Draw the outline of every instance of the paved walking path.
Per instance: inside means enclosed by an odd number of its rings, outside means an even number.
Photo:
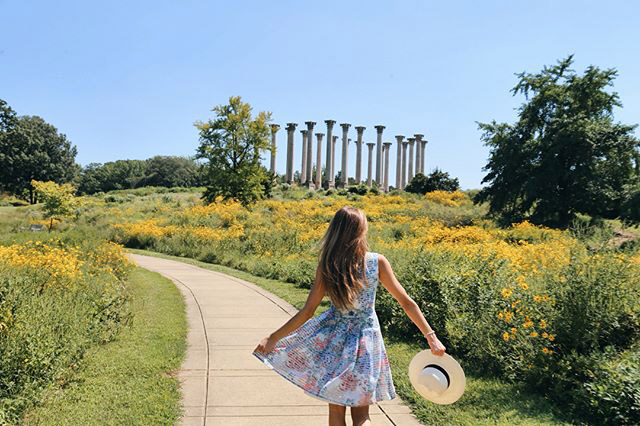
[[[242,280],[181,262],[153,257],[131,254],[130,258],[142,267],[159,273],[173,280],[185,297],[189,327],[187,356],[178,374],[182,385],[182,401],[185,411],[181,425],[270,426],[311,426],[327,424],[327,404],[308,396],[301,390],[269,369],[251,354],[260,339],[281,325],[296,312],[295,308],[283,300],[255,285]],[[408,408],[397,399],[370,407],[370,411],[373,425],[420,425]]]

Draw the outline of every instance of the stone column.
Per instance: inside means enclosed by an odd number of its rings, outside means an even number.
[[[270,168],[270,172],[275,175],[276,153],[276,134],[280,127],[278,124],[272,124],[271,127],[271,138],[272,136],[271,145],[271,149]]]
[[[414,176],[414,150],[415,138],[408,138],[407,137],[409,146],[408,163],[408,170],[407,183],[410,183],[412,179]]]
[[[367,143],[368,149],[368,172],[367,185],[370,189],[372,185],[372,171],[373,161],[372,163],[373,149],[376,143]]]
[[[357,185],[361,183],[361,169],[362,157],[363,133],[366,127],[362,126],[356,126],[355,128],[357,131],[356,163],[355,182]]]
[[[395,136],[397,143],[397,147],[396,170],[396,178],[395,185],[397,189],[402,189],[402,180],[401,176],[402,166],[402,142],[405,136],[399,135]]]
[[[343,133],[342,140],[342,157],[341,180],[341,187],[346,187],[348,184],[348,130],[351,124],[347,123],[342,123],[341,125]]]
[[[421,173],[424,174],[425,172],[425,154],[427,142],[427,140],[421,140],[421,163],[420,161],[421,169]]]
[[[383,185],[384,191],[386,194],[389,190],[389,153],[392,143],[388,142],[387,142],[383,144],[384,158],[384,166]]]
[[[383,188],[384,184],[383,185],[384,179],[384,169],[385,165],[384,156],[384,142],[382,146],[381,166],[382,171],[381,174],[381,183],[378,188],[381,189]]]
[[[293,173],[294,151],[294,135],[295,129],[297,125],[296,123],[288,123],[286,128],[287,132],[287,148],[286,171],[286,181],[289,185],[293,183]]]
[[[347,141],[347,146],[346,159],[347,167],[346,186],[350,185],[349,184],[348,176],[349,166],[349,159],[348,161],[349,153],[349,148],[351,145],[352,138],[348,138]]]
[[[332,147],[331,158],[331,174],[330,187],[334,188],[335,186],[335,147],[337,143],[338,137],[337,135],[334,135],[331,143]]]
[[[407,147],[409,143],[409,142],[406,141],[401,143],[403,148],[402,153],[402,166],[401,175],[402,173],[401,180],[401,189],[405,188],[407,181],[406,183],[407,162]]]
[[[414,135],[415,139],[416,147],[415,170],[415,174],[422,173],[421,161],[422,157],[421,153],[422,147],[422,146],[421,142],[424,135],[420,134],[416,134]]]
[[[307,174],[306,172],[307,148],[308,130],[300,130],[303,139],[302,150],[301,168],[300,175],[300,184],[306,183],[306,178]]]
[[[325,174],[325,181],[323,184],[326,189],[333,186],[333,179],[332,175],[333,165],[333,137],[332,133],[335,120],[325,120],[327,127],[327,140]]]
[[[377,131],[376,154],[376,169],[375,180],[379,187],[382,183],[382,133],[386,126],[380,125],[374,126]]]
[[[311,121],[305,122],[307,126],[307,149],[306,170],[307,174],[306,181],[307,186],[311,189],[314,189],[313,176],[313,130],[316,123]]]
[[[315,185],[316,189],[322,188],[322,142],[324,134],[322,133],[316,133],[317,143],[317,151],[316,166]]]

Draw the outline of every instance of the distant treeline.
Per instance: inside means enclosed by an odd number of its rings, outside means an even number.
[[[192,158],[176,156],[155,156],[146,160],[120,160],[103,164],[92,163],[83,168],[74,180],[80,194],[91,194],[113,190],[130,189],[148,186],[167,187],[189,187],[202,185],[200,169],[200,165]]]
[[[80,194],[91,194],[113,190],[132,189],[146,186],[165,187],[183,187],[202,186],[201,167],[194,158],[174,156],[157,156],[144,160],[120,160],[103,164],[95,163],[82,167],[76,163],[77,148],[55,127],[38,116],[19,116],[4,100],[0,99],[0,194],[5,193],[24,199],[33,204],[38,200],[31,181],[53,181],[57,183],[73,183]]]

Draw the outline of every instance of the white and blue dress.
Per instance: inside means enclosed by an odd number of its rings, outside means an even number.
[[[308,394],[329,403],[347,406],[358,406],[369,405],[379,401],[393,399],[396,395],[388,360],[375,308],[375,297],[378,284],[378,253],[367,252],[365,258],[366,282],[352,309],[343,313],[332,304],[328,310],[306,322],[294,332],[278,341],[273,351],[267,354],[253,352],[255,356],[286,379],[299,386]]]

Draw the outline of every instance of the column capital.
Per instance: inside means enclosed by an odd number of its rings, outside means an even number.
[[[306,121],[305,123],[308,127],[310,126],[312,126],[310,127],[315,126],[316,122],[310,121]]]
[[[402,143],[403,147],[407,147],[409,144],[409,142],[407,141],[403,141]]]
[[[373,147],[377,144],[373,143],[366,143],[366,144],[370,150],[374,148]]]
[[[325,134],[323,133],[315,133],[315,136],[319,139],[323,137],[324,137]]]
[[[421,141],[424,136],[423,134],[414,134],[414,138],[418,141]]]
[[[348,130],[351,125],[350,123],[341,123],[340,126],[341,126],[343,130]]]
[[[335,143],[337,141],[338,137],[337,135],[333,135],[332,137],[333,141],[331,142]]]
[[[281,125],[275,124],[271,124],[270,126],[273,133],[277,132],[279,130],[280,126]]]
[[[378,133],[382,133],[382,132],[386,127],[383,125],[377,125],[373,127],[377,130]]]
[[[407,138],[409,144],[413,145],[415,142],[415,138]]]
[[[366,128],[365,126],[356,126],[354,127],[358,133],[362,133]]]
[[[404,135],[396,135],[395,137],[398,143],[402,143],[403,139],[404,139]]]
[[[387,149],[393,144],[390,142],[386,142],[382,144],[384,145],[383,146],[387,148]]]
[[[330,119],[328,120],[324,120],[324,122],[328,125],[326,126],[332,127],[336,122],[336,120],[332,120]]]
[[[287,125],[286,129],[290,131],[292,131],[296,129],[297,125],[297,123],[287,123]]]
[[[307,135],[308,131],[307,129],[303,129],[299,131],[305,136]]]

